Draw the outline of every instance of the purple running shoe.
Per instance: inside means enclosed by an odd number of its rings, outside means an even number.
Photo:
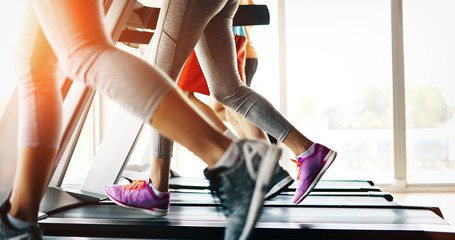
[[[297,158],[297,160],[291,160],[297,164],[297,169],[298,173],[297,178],[297,188],[295,193],[293,203],[299,204],[311,191],[314,188],[325,172],[333,162],[335,160],[337,153],[334,151],[320,144],[316,143],[314,147],[315,147],[314,152],[310,155],[304,158]]]
[[[135,180],[131,183],[123,186],[119,185],[107,185],[104,190],[107,196],[115,203],[120,206],[127,208],[139,210],[148,214],[156,216],[164,216],[168,214],[169,210],[170,198],[170,192],[158,198],[149,187],[150,180],[148,179],[146,180]]]

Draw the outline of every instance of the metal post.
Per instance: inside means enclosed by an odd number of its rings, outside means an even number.
[[[280,111],[283,116],[287,116],[287,77],[286,46],[286,31],[285,8],[285,0],[278,0],[278,38],[279,60],[279,73],[280,107]]]
[[[394,169],[395,187],[400,188],[406,187],[406,169],[406,123],[405,100],[405,87],[404,64],[403,37],[403,21],[402,0],[391,0],[391,13],[392,35],[392,47],[393,69],[393,119],[394,141]]]

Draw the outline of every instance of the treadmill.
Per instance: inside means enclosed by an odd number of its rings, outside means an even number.
[[[300,205],[292,204],[292,191],[284,192],[273,198],[265,201],[263,212],[258,221],[254,232],[253,239],[295,239],[299,238],[318,239],[334,238],[349,239],[381,239],[388,238],[395,239],[399,238],[406,239],[449,239],[455,237],[455,228],[444,220],[442,213],[437,207],[401,205],[386,198],[369,196],[362,192],[336,192],[335,188],[330,191],[318,193],[312,192]],[[164,217],[154,217],[136,210],[120,207],[108,200],[93,202],[82,201],[74,206],[48,212],[47,216],[40,221],[46,236],[76,236],[90,238],[136,238],[159,239],[222,239],[225,225],[225,218],[218,200],[212,195],[208,189],[201,189],[197,183],[193,188],[186,183],[184,190],[175,184],[176,177],[172,178],[170,213]],[[194,182],[205,182],[205,179],[189,178],[182,177],[178,181],[187,179]],[[337,185],[352,184],[352,181],[337,181]],[[321,181],[320,185],[326,185],[328,181]]]

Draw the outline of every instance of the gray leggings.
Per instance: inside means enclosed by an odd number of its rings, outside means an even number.
[[[172,79],[176,80],[186,60],[194,48],[202,69],[207,81],[210,92],[215,99],[224,105],[236,111],[257,126],[282,142],[294,127],[263,97],[242,83],[237,68],[235,46],[232,29],[232,19],[238,7],[239,0],[165,0],[162,6],[157,30],[151,45],[150,54],[146,59],[169,74]],[[152,134],[152,156],[160,158],[170,158],[172,154],[172,141],[164,137],[154,130]]]

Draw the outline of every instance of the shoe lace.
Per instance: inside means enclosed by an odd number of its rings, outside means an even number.
[[[134,180],[133,182],[122,187],[123,191],[128,190],[136,190],[141,189],[145,187],[146,183],[144,180]]]
[[[257,173],[254,168],[253,159],[255,155],[260,153],[258,148],[256,144],[248,142],[245,142],[242,147],[245,159],[246,166],[249,174],[253,179],[256,179],[257,177]]]
[[[301,180],[300,179],[301,165],[302,163],[295,159],[289,159],[293,162],[296,163],[297,179],[297,180]]]

